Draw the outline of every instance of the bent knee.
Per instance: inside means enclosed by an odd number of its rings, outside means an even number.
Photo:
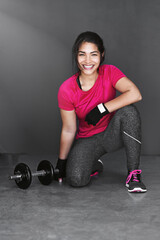
[[[67,176],[67,178],[66,178],[69,185],[70,185],[74,187],[82,187],[87,185],[90,181],[90,177],[91,176],[87,177],[80,175],[76,175],[72,176]]]
[[[124,116],[129,116],[131,118],[139,118],[140,120],[140,114],[136,106],[132,104],[130,105],[128,105],[118,110],[119,114],[126,115]]]

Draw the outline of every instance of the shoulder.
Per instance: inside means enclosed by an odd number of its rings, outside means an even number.
[[[118,68],[114,65],[110,65],[106,64],[105,65],[101,65],[99,69],[99,72],[104,80],[109,79],[113,87],[115,87],[115,85],[119,79],[122,79],[120,78],[125,77],[125,74]]]
[[[74,84],[76,78],[76,74],[67,79],[61,84],[60,88],[72,87]]]
[[[74,109],[74,104],[76,93],[76,75],[73,76],[63,82],[60,87],[58,93],[58,102],[59,108],[66,110],[68,110],[69,111]]]
[[[105,72],[109,71],[113,71],[117,69],[118,69],[115,65],[107,64],[103,64],[105,65],[101,65],[99,69],[101,73],[102,71],[102,73]]]
[[[116,66],[115,65],[103,64],[105,65],[101,65],[99,69],[101,75],[105,76],[108,75],[111,77],[118,74],[119,76],[119,74],[124,75],[122,71]]]
[[[76,79],[78,75],[76,74],[72,76],[66,80],[60,85],[59,90],[61,92],[66,92],[75,91],[75,85]]]
[[[116,69],[117,67],[113,65],[105,64],[103,66],[102,64],[99,68],[99,72],[102,76],[103,75],[110,73]]]

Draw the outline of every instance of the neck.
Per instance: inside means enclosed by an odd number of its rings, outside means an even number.
[[[80,73],[80,76],[79,76],[82,83],[95,83],[98,77],[98,72],[95,72],[95,73],[91,75],[87,75],[82,73]]]

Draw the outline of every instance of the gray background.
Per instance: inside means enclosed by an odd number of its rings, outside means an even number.
[[[104,40],[107,50],[107,58],[105,63],[116,65],[138,86],[142,94],[143,98],[142,102],[136,104],[141,113],[142,121],[142,131],[143,135],[142,154],[160,154],[159,144],[160,140],[159,128],[160,116],[159,105],[160,99],[159,90],[160,84],[159,80],[160,70],[159,64],[160,48],[160,0],[151,0],[59,0],[0,0],[0,116],[0,152],[19,153],[51,153],[58,154],[61,121],[57,104],[57,95],[58,89],[62,82],[72,75],[71,56],[71,49],[74,41],[79,33],[88,30],[94,31],[100,34]]]

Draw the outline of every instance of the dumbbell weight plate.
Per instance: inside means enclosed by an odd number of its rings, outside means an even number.
[[[30,185],[32,181],[32,176],[31,172],[29,168],[26,164],[22,163],[20,163],[15,167],[14,174],[14,175],[18,175],[20,174],[23,176],[19,179],[16,179],[15,181],[17,185],[20,189],[27,189]]]
[[[47,160],[44,160],[40,162],[37,168],[37,171],[39,171],[43,170],[47,173],[43,176],[38,176],[38,178],[41,183],[41,184],[45,185],[49,185],[52,182],[54,174],[54,169],[51,163]]]

